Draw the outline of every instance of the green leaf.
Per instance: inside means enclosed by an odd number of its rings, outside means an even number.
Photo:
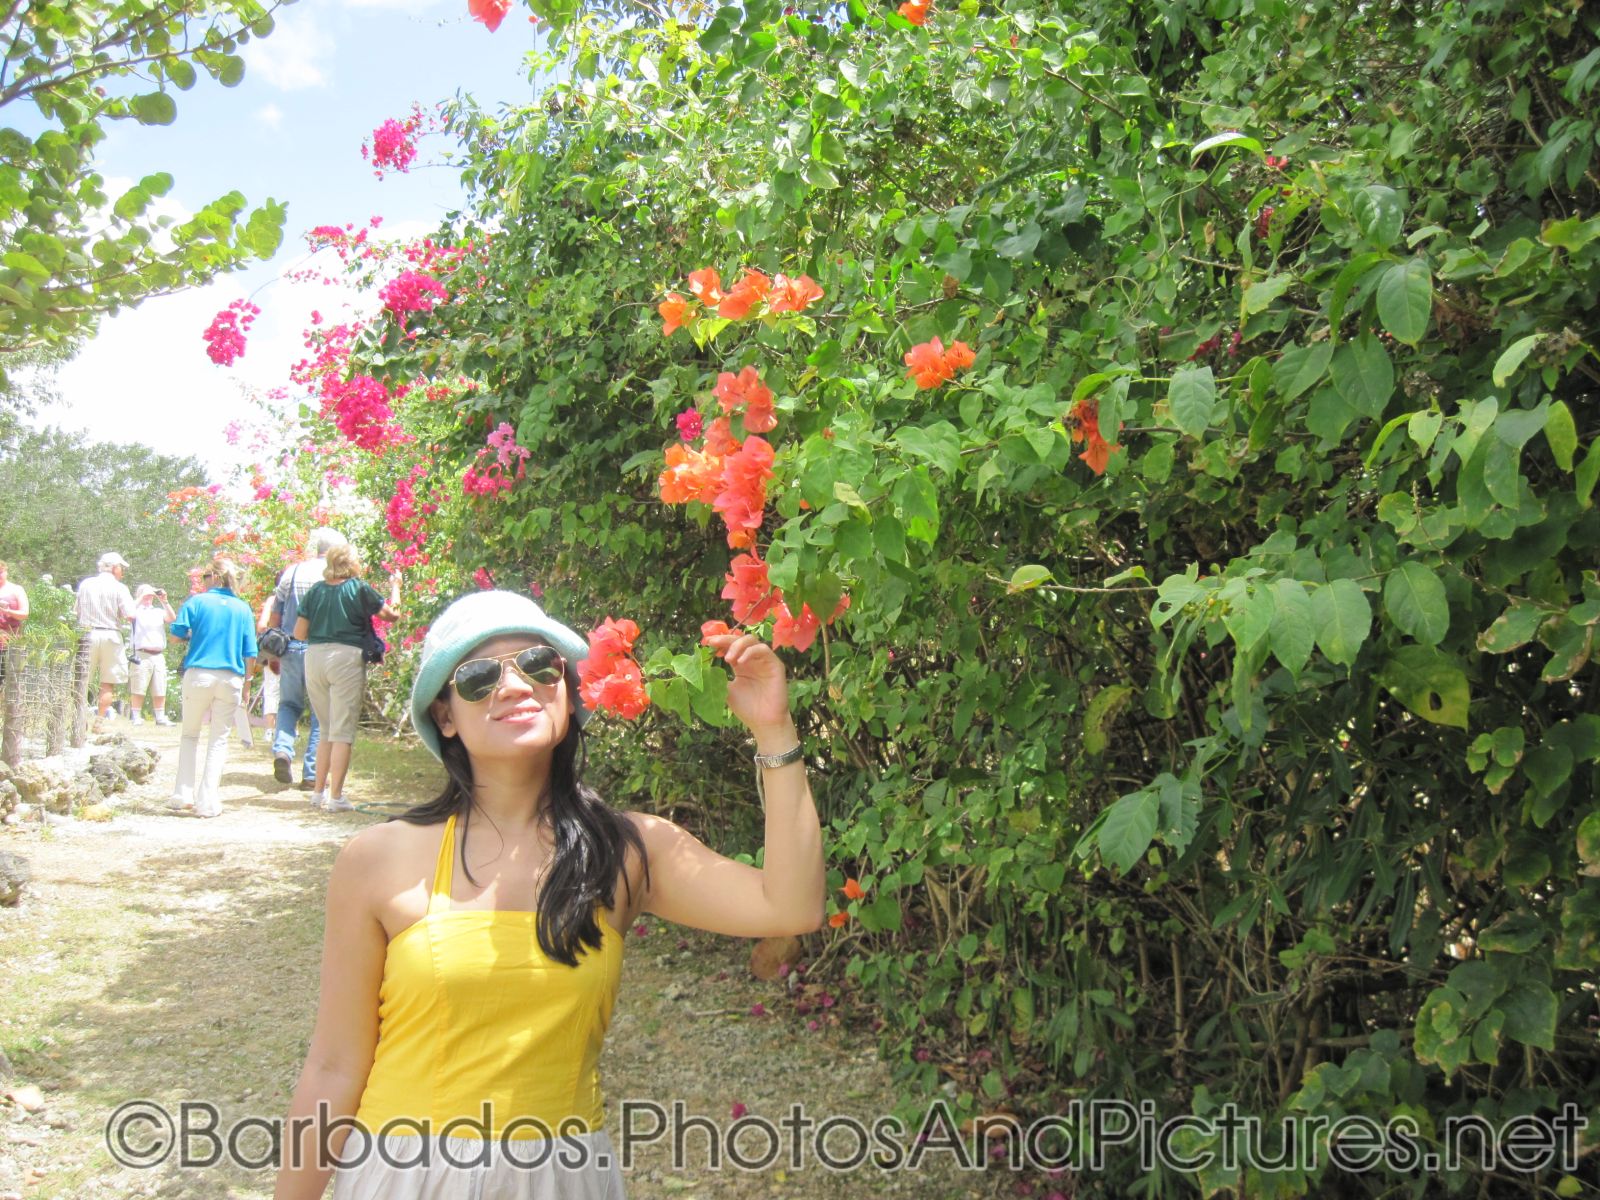
[[[1357,193],[1352,204],[1358,230],[1369,245],[1379,250],[1386,250],[1399,238],[1403,228],[1404,215],[1398,193],[1388,186],[1373,184]]]
[[[32,279],[40,282],[49,281],[52,273],[41,261],[32,255],[19,250],[11,250],[0,256],[0,261],[5,267],[15,270]]]
[[[906,535],[930,544],[936,540],[940,525],[939,507],[937,492],[923,467],[902,476],[893,489],[893,498],[904,522]]]
[[[1579,825],[1576,835],[1576,849],[1579,859],[1588,867],[1600,866],[1600,808],[1596,808],[1589,813]]]
[[[1175,371],[1169,384],[1168,401],[1174,423],[1187,435],[1197,437],[1208,427],[1216,402],[1216,387],[1212,369],[1208,367],[1184,367]]]
[[[1296,679],[1315,646],[1315,618],[1311,599],[1303,584],[1294,579],[1279,579],[1273,583],[1274,608],[1272,621],[1268,634],[1269,647],[1275,657]]]
[[[1380,321],[1388,332],[1398,340],[1409,345],[1416,345],[1426,333],[1431,317],[1433,300],[1430,269],[1422,258],[1413,258],[1404,262],[1391,265],[1381,274],[1376,291],[1377,308]]]
[[[1378,674],[1377,681],[1412,712],[1430,722],[1464,729],[1468,728],[1469,687],[1464,670],[1455,659],[1430,646],[1405,645],[1396,649]]]
[[[1242,309],[1247,314],[1255,314],[1265,310],[1296,281],[1291,274],[1277,274],[1251,284],[1245,288],[1242,299]]]
[[[1206,138],[1194,146],[1191,153],[1191,162],[1195,161],[1203,154],[1210,150],[1230,146],[1237,146],[1250,151],[1259,156],[1264,156],[1264,149],[1260,141],[1239,131],[1225,131]]]
[[[1505,1017],[1503,1032],[1506,1037],[1545,1050],[1554,1050],[1557,999],[1550,987],[1534,979],[1522,978],[1498,1002],[1496,1007]]]
[[[1444,586],[1435,573],[1412,559],[1403,563],[1388,575],[1383,595],[1384,605],[1390,617],[1401,631],[1424,645],[1434,646],[1442,641],[1448,629],[1450,613],[1448,600]]]
[[[1365,594],[1358,584],[1348,579],[1339,579],[1315,589],[1311,594],[1311,610],[1316,644],[1330,661],[1345,666],[1353,664],[1370,629],[1371,609]]]
[[[1320,342],[1307,347],[1292,346],[1284,351],[1273,368],[1273,386],[1286,400],[1293,400],[1320,381],[1327,371],[1335,349],[1330,342]]]
[[[1125,684],[1113,684],[1101,689],[1087,705],[1084,715],[1083,750],[1094,757],[1103,754],[1109,745],[1108,725],[1134,693],[1133,687]]]
[[[1144,790],[1125,795],[1112,805],[1101,824],[1097,840],[1102,857],[1121,873],[1126,874],[1139,862],[1153,839],[1158,822],[1159,798],[1156,792]]]
[[[1500,354],[1493,368],[1493,380],[1496,387],[1504,388],[1529,354],[1544,338],[1543,334],[1535,333],[1521,338]]]
[[[813,139],[811,151],[814,158],[830,165],[836,166],[845,164],[848,158],[843,145],[830,130],[824,128],[819,130]]]
[[[1500,616],[1477,637],[1476,645],[1478,650],[1489,653],[1506,653],[1525,645],[1532,639],[1548,613],[1534,603],[1519,599],[1512,601]]]
[[[1562,470],[1572,471],[1578,442],[1574,419],[1565,401],[1557,400],[1550,406],[1544,427],[1544,433],[1556,463]]]
[[[1035,589],[1041,584],[1053,578],[1052,574],[1048,568],[1037,564],[1029,564],[1017,568],[1007,586],[1007,594],[1015,594],[1022,591]]]
[[[169,125],[175,120],[177,113],[176,103],[171,96],[163,92],[155,92],[132,97],[131,106],[138,123],[149,125]]]
[[[1356,411],[1369,418],[1376,419],[1381,416],[1393,393],[1395,380],[1393,365],[1383,345],[1368,333],[1339,348],[1332,361],[1332,377],[1335,389]]]
[[[961,438],[954,425],[947,421],[940,421],[925,427],[911,426],[898,430],[894,440],[909,453],[936,466],[948,476],[955,476],[960,462]]]

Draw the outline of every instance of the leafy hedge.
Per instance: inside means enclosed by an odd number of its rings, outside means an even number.
[[[414,390],[398,411],[433,446],[432,479],[447,487],[501,419],[534,454],[515,489],[440,513],[460,568],[532,573],[564,616],[630,616],[644,628],[658,706],[706,713],[698,624],[728,612],[718,594],[732,554],[708,508],[663,506],[656,485],[676,412],[707,401],[718,372],[754,365],[777,394],[776,484],[759,542],[776,585],[824,612],[847,590],[851,608],[794,666],[835,868],[862,883],[837,953],[880,1008],[909,1103],[952,1079],[967,1111],[1060,1112],[1073,1097],[1149,1098],[1160,1112],[1413,1116],[1427,1143],[1450,1113],[1503,1119],[1570,1100],[1597,1114],[1594,976],[1600,964],[1600,717],[1595,716],[1597,368],[1596,14],[1483,0],[1410,4],[1209,0],[935,9],[925,28],[884,12],[752,2],[649,28],[555,11],[554,85],[535,106],[499,115],[455,109],[474,204],[446,232],[489,247],[446,307],[362,344],[365,370],[482,382],[443,409]],[[746,769],[727,733],[655,716],[608,739],[612,797],[646,792],[716,835],[751,828]],[[812,275],[827,297],[808,312],[662,333],[655,305],[704,266]],[[1199,1182],[1252,1196],[1395,1188],[1394,1176],[1210,1171]],[[1578,1181],[1464,1168],[1399,1188],[1577,1193]],[[916,387],[902,356],[933,337],[970,344],[977,362],[941,387]],[[1187,1182],[1116,1159],[1084,1192],[1181,1194]],[[396,456],[368,470],[380,497],[405,470]]]

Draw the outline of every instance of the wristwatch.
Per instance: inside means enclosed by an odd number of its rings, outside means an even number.
[[[758,753],[753,756],[754,761],[758,767],[771,769],[781,767],[799,760],[803,755],[803,746],[798,743],[788,750],[777,754],[765,755]]]

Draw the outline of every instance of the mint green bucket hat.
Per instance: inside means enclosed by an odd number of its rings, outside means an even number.
[[[450,604],[431,625],[423,641],[421,663],[412,688],[410,703],[412,723],[424,744],[435,757],[441,757],[441,737],[429,709],[461,663],[486,641],[500,636],[522,634],[539,637],[559,650],[568,663],[568,681],[579,729],[585,727],[590,715],[576,691],[576,664],[588,656],[588,640],[550,616],[528,596],[501,590],[486,590],[468,594]]]

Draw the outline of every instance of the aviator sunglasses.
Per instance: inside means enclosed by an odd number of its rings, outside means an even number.
[[[560,682],[564,676],[565,660],[554,647],[540,645],[498,657],[470,659],[458,666],[451,679],[451,684],[462,701],[470,703],[482,702],[493,695],[501,683],[505,667],[508,663],[531,685],[551,686]]]

